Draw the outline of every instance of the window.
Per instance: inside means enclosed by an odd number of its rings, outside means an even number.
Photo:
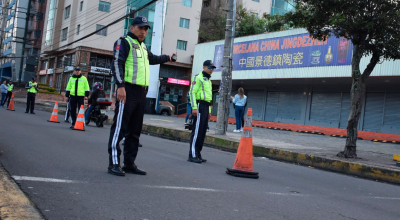
[[[63,41],[67,40],[68,27],[63,29],[62,30],[62,37],[61,41]]]
[[[63,56],[59,56],[57,59],[57,68],[62,68],[63,66]]]
[[[65,9],[64,15],[64,19],[68,19],[70,16],[70,10],[71,6],[67,6]]]
[[[96,33],[98,35],[107,36],[107,28],[104,29]],[[96,26],[96,30],[100,30],[101,28],[105,27],[105,26],[97,24]]]
[[[81,12],[83,8],[83,1],[81,1],[80,4],[79,11]]]
[[[79,35],[80,31],[80,25],[81,24],[77,25],[77,35]]]
[[[177,43],[177,49],[184,50],[186,50],[187,42],[188,41],[184,41],[178,40]]]
[[[191,7],[192,5],[192,0],[182,0],[182,5],[184,6]]]
[[[251,1],[260,2],[260,0],[259,0],[253,0]]]
[[[185,28],[189,29],[189,24],[190,20],[189,19],[181,18],[180,17],[180,22],[179,27]]]
[[[98,10],[101,11],[106,12],[110,12],[110,7],[111,3],[102,1],[99,1],[99,5]]]

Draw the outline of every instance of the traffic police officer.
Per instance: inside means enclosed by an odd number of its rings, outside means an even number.
[[[201,151],[203,146],[205,136],[207,131],[209,116],[211,112],[212,90],[212,84],[210,78],[212,74],[215,67],[211,60],[206,60],[203,64],[203,71],[194,77],[192,81],[191,86],[189,93],[192,110],[193,124],[194,128],[192,130],[190,141],[190,146],[189,157],[188,161],[198,163],[206,162],[207,160],[203,159],[201,155]]]
[[[69,81],[66,88],[66,92],[65,96],[70,98],[69,99],[70,108],[71,124],[73,125],[69,128],[73,129],[75,124],[77,115],[76,114],[76,109],[82,105],[84,105],[84,100],[88,95],[89,97],[90,89],[86,76],[81,75],[81,71],[80,67],[75,67],[74,70],[74,75],[69,78]]]
[[[0,104],[4,105],[6,101],[7,103],[7,108],[8,108],[12,95],[12,93],[14,88],[13,81],[12,83],[11,79],[7,85],[8,86],[7,93],[5,100],[4,99],[3,103]]]
[[[117,99],[114,120],[111,130],[108,144],[109,162],[108,172],[114,175],[124,176],[125,172],[143,175],[146,175],[146,172],[138,168],[135,163],[139,144],[139,138],[141,133],[146,100],[147,90],[149,83],[149,65],[161,64],[170,61],[175,61],[171,57],[175,54],[157,56],[152,54],[147,48],[143,41],[144,41],[150,27],[146,17],[138,16],[134,18],[130,27],[130,31],[127,35],[117,40],[114,45],[114,57],[113,64],[111,68],[113,76],[116,80],[117,90]],[[122,170],[120,166],[120,157],[121,151],[119,143],[125,137],[124,152],[124,165]]]
[[[39,88],[35,78],[34,77],[26,84],[25,88],[26,88],[28,93],[27,96],[27,101],[26,112],[24,113],[29,113],[29,109],[31,114],[35,114],[34,112],[35,98],[36,94],[39,90]]]

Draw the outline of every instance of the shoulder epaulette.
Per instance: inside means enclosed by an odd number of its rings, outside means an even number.
[[[120,39],[125,39],[127,37],[125,36],[121,36]]]

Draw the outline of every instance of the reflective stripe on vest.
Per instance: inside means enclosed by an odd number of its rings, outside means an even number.
[[[32,83],[30,80],[29,84],[29,88],[30,86],[31,88],[30,87],[27,91],[31,93],[37,93],[37,92],[36,88],[32,87],[34,86],[36,85],[37,87],[37,83],[35,82],[36,83]]]
[[[130,46],[130,52],[125,63],[125,82],[142,86],[148,86],[149,82],[149,76],[150,74],[149,69],[149,65],[148,54],[146,49],[144,43],[140,44],[136,39],[132,39],[132,38],[128,36],[124,39],[126,39]]]

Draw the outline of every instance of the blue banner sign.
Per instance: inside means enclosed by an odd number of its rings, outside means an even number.
[[[243,42],[235,43],[233,47],[233,70],[279,69],[284,68],[314,67],[321,66],[351,65],[352,47],[351,41],[341,37],[342,38],[331,37],[324,41],[313,39],[307,34],[300,34],[276,38],[272,38]],[[217,68],[215,71],[221,71],[222,68],[224,45],[215,45],[214,63]]]

